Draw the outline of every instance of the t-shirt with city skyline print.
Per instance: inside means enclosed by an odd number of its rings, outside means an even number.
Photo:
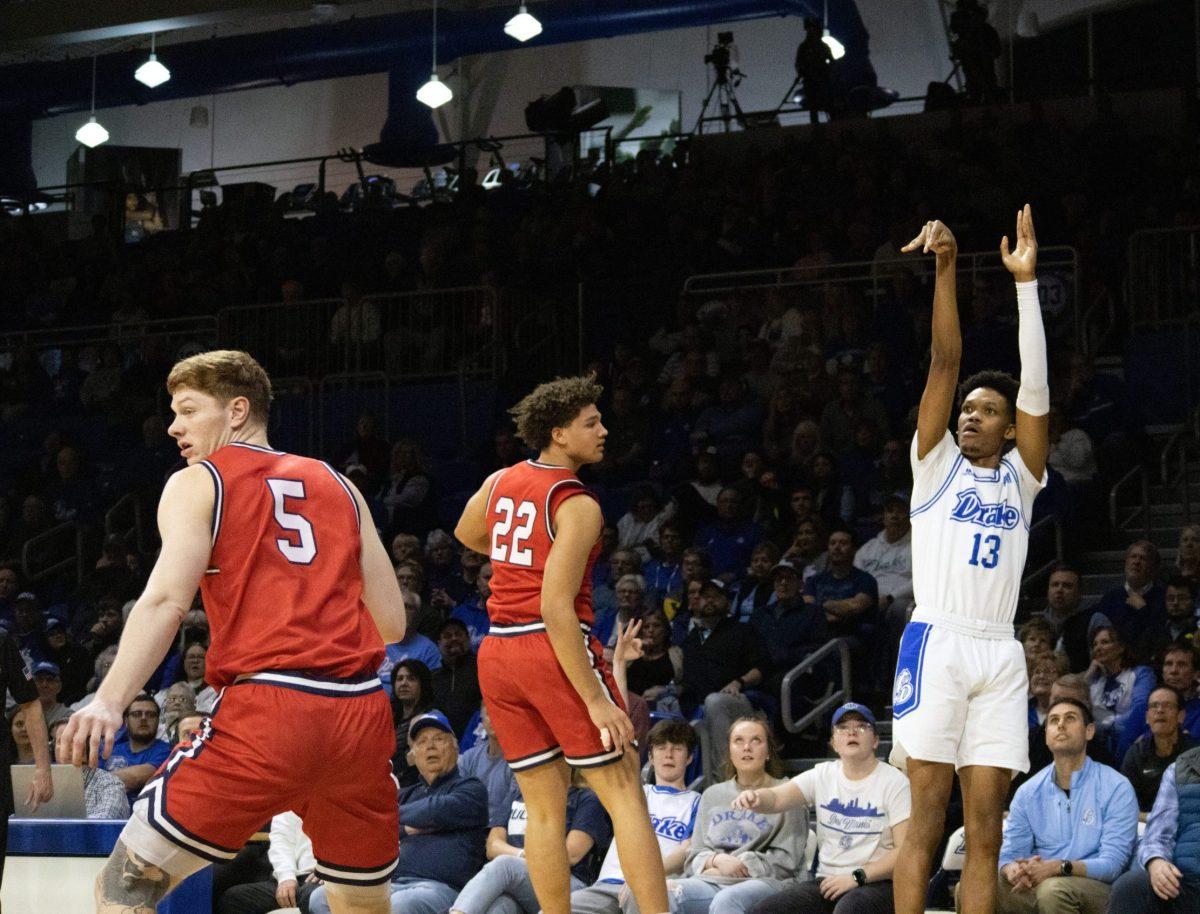
[[[845,776],[840,759],[822,763],[792,779],[809,805],[815,810],[817,825],[817,878],[847,874],[881,857],[895,846],[892,828],[911,817],[911,800],[909,782],[905,775],[885,762],[878,762],[873,772],[862,780],[851,780]]]

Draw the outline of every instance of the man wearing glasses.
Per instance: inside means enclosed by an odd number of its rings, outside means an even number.
[[[877,914],[891,914],[894,910],[892,873],[911,813],[910,785],[904,774],[875,757],[879,742],[875,730],[875,717],[867,706],[849,701],[833,713],[831,746],[838,759],[820,764],[773,788],[744,791],[734,802],[734,808],[751,809],[766,814],[805,805],[816,811],[818,864],[815,879],[798,882],[779,893],[756,904],[748,914],[825,914],[852,909],[838,903],[853,892],[852,910]]]
[[[146,782],[167,759],[170,753],[170,747],[168,743],[157,738],[160,711],[157,704],[149,694],[143,693],[134,698],[124,713],[126,738],[115,744],[103,767],[120,779],[124,785],[131,805]]]

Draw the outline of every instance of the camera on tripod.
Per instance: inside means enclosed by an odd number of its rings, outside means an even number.
[[[732,31],[718,32],[717,41],[710,53],[705,55],[704,62],[713,66],[716,76],[716,82],[723,85],[727,83],[732,76],[735,86],[745,76],[737,67],[736,48]]]

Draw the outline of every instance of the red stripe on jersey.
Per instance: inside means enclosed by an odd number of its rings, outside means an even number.
[[[206,660],[206,680],[217,689],[230,684],[240,675],[269,670],[300,670],[340,679],[377,669],[384,657],[383,643],[363,601],[358,518],[352,496],[325,464],[313,459],[252,447],[230,445],[215,452],[208,460],[218,491],[219,515],[214,518],[214,544],[209,572],[200,583],[212,641]]]
[[[525,460],[504,470],[494,482],[485,507],[493,573],[487,607],[492,624],[515,625],[541,620],[541,593],[545,564],[554,541],[553,522],[558,506],[568,498],[578,495],[594,496],[570,469]],[[580,590],[575,599],[575,611],[581,622],[590,625],[593,621],[591,571],[602,547],[599,536],[589,555]]]

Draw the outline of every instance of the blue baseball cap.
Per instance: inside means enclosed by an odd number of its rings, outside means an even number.
[[[832,717],[831,725],[836,726],[842,718],[848,714],[855,713],[860,715],[874,728],[876,725],[876,720],[873,714],[869,708],[861,703],[853,702],[847,702],[835,710]]]
[[[453,735],[453,728],[445,715],[437,710],[431,710],[415,717],[409,725],[408,734],[409,739],[413,740],[420,730],[430,727],[435,727]]]
[[[44,674],[50,674],[57,678],[61,678],[61,671],[59,666],[53,662],[43,661],[36,664],[33,669],[33,675]]]

